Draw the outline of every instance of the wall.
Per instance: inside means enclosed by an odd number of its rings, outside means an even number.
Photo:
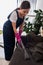
[[[6,21],[7,17],[11,11],[15,9],[17,6],[17,0],[0,0],[0,29],[4,28],[3,27],[4,22]]]
[[[36,10],[37,9],[42,9],[43,11],[43,0],[37,0]]]

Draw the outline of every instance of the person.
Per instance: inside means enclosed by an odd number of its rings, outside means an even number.
[[[21,39],[21,37],[20,37],[23,30],[24,19],[28,12],[29,12],[30,8],[30,2],[28,1],[23,1],[20,6],[20,7],[11,12],[9,16],[8,15],[8,20],[4,23],[3,28],[3,33],[4,47],[5,57],[6,61],[10,61],[11,57],[12,57],[15,44],[15,36],[17,40],[19,45],[20,45]],[[17,29],[19,26],[19,31],[17,31]]]

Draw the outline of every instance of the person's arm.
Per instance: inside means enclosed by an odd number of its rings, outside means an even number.
[[[13,29],[14,33],[14,35],[16,38],[19,44],[21,40],[19,33],[16,28],[16,27],[17,15],[16,11],[15,11],[11,14],[10,18],[9,18],[12,24]]]
[[[14,31],[14,33],[19,45],[20,45],[21,41],[21,39],[19,33],[16,28],[16,23],[12,22],[12,26]]]
[[[12,22],[12,25],[14,33],[17,33],[16,24],[15,22]]]

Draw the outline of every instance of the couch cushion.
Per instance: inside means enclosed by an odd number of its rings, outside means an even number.
[[[10,62],[9,65],[43,65],[43,62],[39,63],[41,62],[36,63],[38,62],[35,62],[31,55],[29,53],[30,59],[31,60],[25,60],[24,58],[24,54],[23,50],[21,50],[18,48],[16,48],[16,50],[14,52]],[[27,50],[28,52],[28,49]]]

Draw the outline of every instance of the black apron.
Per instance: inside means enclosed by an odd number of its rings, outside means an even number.
[[[5,57],[6,60],[10,60],[12,56],[15,44],[15,36],[12,25],[11,21],[9,19],[10,16],[8,16],[8,20],[4,23],[3,30],[3,35],[4,45]],[[16,22],[16,28],[17,28],[23,23],[24,17],[23,19],[19,17],[17,9],[15,10],[17,14],[17,18],[18,18]],[[10,15],[11,15],[11,14],[10,13]]]

